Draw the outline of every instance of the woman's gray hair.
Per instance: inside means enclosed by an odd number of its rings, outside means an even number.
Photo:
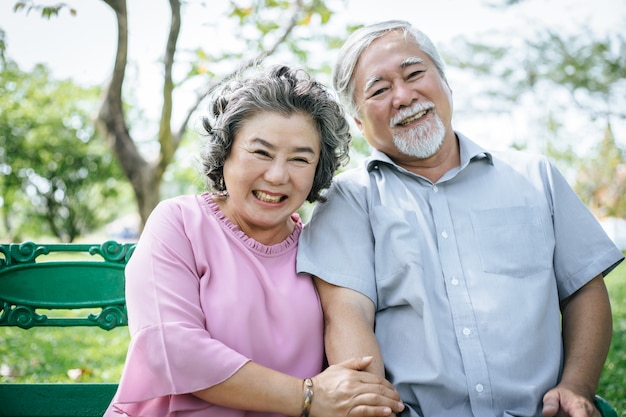
[[[334,69],[333,84],[346,111],[353,117],[358,117],[358,108],[355,102],[354,93],[354,70],[363,51],[374,41],[392,31],[400,31],[406,36],[410,36],[435,65],[442,78],[446,80],[444,63],[436,47],[427,35],[406,21],[400,20],[390,20],[362,27],[351,34],[340,50]]]
[[[207,179],[208,188],[215,191],[225,191],[223,172],[224,163],[230,154],[235,137],[246,121],[260,113],[272,112],[287,116],[295,114],[302,114],[310,117],[321,136],[320,156],[311,190],[306,200],[310,202],[325,200],[321,193],[323,189],[328,188],[337,169],[349,161],[350,129],[343,110],[335,99],[330,90],[312,78],[306,71],[282,65],[273,67],[265,71],[259,71],[249,76],[240,75],[226,83],[212,98],[209,115],[203,118],[203,126],[208,136],[206,144],[201,155],[202,170]]]

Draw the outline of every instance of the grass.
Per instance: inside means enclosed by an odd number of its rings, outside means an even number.
[[[130,339],[126,326],[106,331],[96,327],[40,328],[26,330],[15,328],[0,328],[0,382],[72,382],[76,381],[87,382],[118,382],[121,375],[127,347]]]
[[[21,328],[0,328],[0,382],[117,382],[120,377],[129,340],[128,330],[124,327],[106,331],[96,328],[34,328],[27,331]],[[616,268],[608,277],[606,281],[613,307],[614,334],[608,357],[601,377],[598,394],[608,400],[622,417],[626,416],[626,261]]]

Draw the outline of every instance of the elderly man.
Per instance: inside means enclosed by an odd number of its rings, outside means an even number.
[[[452,94],[440,56],[430,39],[405,21],[389,21],[356,30],[341,49],[334,73],[334,86],[374,153],[360,167],[339,175],[327,195],[329,201],[318,204],[300,239],[298,271],[315,275],[326,321],[326,349],[330,364],[355,356],[375,355],[376,360],[368,369],[383,374],[395,385],[407,407],[402,416],[473,417],[502,416],[599,416],[593,401],[600,373],[610,345],[612,328],[610,304],[603,278],[624,258],[554,166],[546,158],[512,151],[500,153],[489,152],[452,128]]]

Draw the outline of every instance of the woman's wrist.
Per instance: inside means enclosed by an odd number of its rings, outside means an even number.
[[[309,415],[313,399],[313,383],[311,378],[306,378],[303,382],[304,390],[304,394],[302,406],[302,410],[300,416],[301,417],[309,417]]]

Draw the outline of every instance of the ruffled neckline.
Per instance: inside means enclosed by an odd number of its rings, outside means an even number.
[[[240,241],[252,250],[263,255],[277,255],[286,251],[298,243],[298,239],[303,227],[301,219],[297,212],[290,215],[294,221],[294,229],[290,235],[285,238],[282,242],[272,245],[266,245],[252,238],[245,233],[224,214],[212,198],[214,193],[207,192],[200,195],[212,215],[217,219],[224,229],[230,232]]]

